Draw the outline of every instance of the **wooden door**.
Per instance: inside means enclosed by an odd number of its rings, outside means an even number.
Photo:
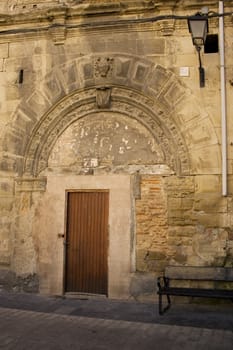
[[[68,192],[67,197],[67,221],[66,244],[66,265],[65,292],[74,292],[98,294],[103,294],[107,295],[108,278],[108,268],[107,264],[108,252],[108,224],[109,202],[109,195],[108,191],[82,191],[78,192]]]

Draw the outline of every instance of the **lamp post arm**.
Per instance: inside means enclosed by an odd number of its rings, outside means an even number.
[[[204,87],[205,85],[205,71],[203,67],[202,68],[201,53],[200,55],[201,50],[201,46],[196,45],[196,49],[198,53],[199,65],[199,77],[200,87]]]
[[[196,49],[198,53],[199,64],[199,68],[202,68],[201,53],[200,54],[201,50],[201,47],[197,45],[196,44]]]

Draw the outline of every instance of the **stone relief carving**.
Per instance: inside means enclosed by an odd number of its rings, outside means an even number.
[[[113,68],[114,58],[104,57],[99,57],[94,60],[95,77],[98,78],[106,78],[111,76],[113,71]]]
[[[110,108],[111,89],[112,88],[106,87],[101,87],[96,89],[96,103],[98,108]]]
[[[18,192],[33,192],[31,191],[44,192],[46,189],[46,185],[47,181],[46,177],[41,177],[36,179],[32,178],[16,178],[15,181],[15,191]]]
[[[185,146],[172,121],[169,116],[165,116],[157,106],[155,102],[152,104],[145,96],[139,95],[135,92],[129,93],[128,89],[112,88],[112,95],[114,99],[111,104],[111,113],[118,112],[127,115],[131,118],[135,118],[147,128],[152,131],[154,139],[161,145],[161,149],[165,156],[167,166],[179,173],[187,173],[189,169],[189,163]],[[54,144],[63,131],[72,123],[81,118],[98,111],[96,104],[96,89],[77,92],[78,100],[68,108],[69,103],[67,99],[63,101],[64,111],[59,104],[50,114],[44,115],[44,120],[36,132],[32,137],[31,143],[27,151],[27,158],[25,163],[24,172],[29,174],[33,173],[34,175],[38,174],[47,167],[48,158]],[[75,100],[75,95],[72,95],[72,104]],[[173,137],[168,139],[169,134]],[[158,108],[158,115],[155,113]],[[119,152],[123,152],[122,148]],[[69,112],[70,108],[72,112]]]
[[[103,112],[93,114],[85,117],[70,126],[61,136],[57,141],[51,153],[48,163],[48,167],[53,167],[64,166],[69,168],[76,165],[86,167],[111,166],[115,166],[131,164],[156,164],[165,162],[164,156],[160,147],[156,142],[153,136],[146,127],[134,119],[130,118],[118,113],[113,113]]]

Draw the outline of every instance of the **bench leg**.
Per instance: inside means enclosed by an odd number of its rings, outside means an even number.
[[[162,296],[163,295],[159,294],[159,314],[162,315],[163,315],[162,300]]]
[[[165,311],[169,309],[171,305],[171,299],[169,295],[167,295],[167,303],[168,303]]]
[[[159,314],[162,315],[170,308],[171,304],[171,300],[169,295],[168,294],[166,295],[167,299],[167,306],[164,308],[163,309],[162,302],[162,294],[159,294]]]

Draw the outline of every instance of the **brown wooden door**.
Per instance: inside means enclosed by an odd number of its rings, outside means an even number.
[[[108,249],[108,224],[109,202],[109,195],[108,191],[83,191],[81,192],[68,192],[67,205],[67,221],[66,244],[66,265],[65,292],[72,292],[89,293],[98,294],[103,294],[107,295],[108,275],[107,257]]]

